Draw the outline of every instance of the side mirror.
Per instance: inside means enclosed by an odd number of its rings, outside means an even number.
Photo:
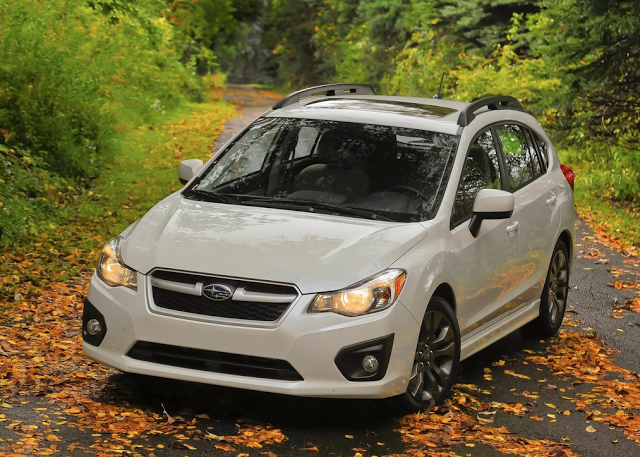
[[[203,160],[195,159],[190,159],[180,162],[178,173],[180,182],[184,185],[198,173],[202,168],[204,164]]]
[[[475,198],[473,209],[473,214],[469,225],[469,229],[473,237],[477,237],[483,220],[492,219],[507,219],[511,217],[514,210],[515,202],[513,194],[505,191],[494,189],[482,189]]]

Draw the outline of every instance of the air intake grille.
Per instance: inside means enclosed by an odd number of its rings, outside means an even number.
[[[140,341],[126,354],[134,359],[171,366],[211,372],[251,377],[263,378],[287,381],[302,381],[303,379],[297,371],[287,362],[283,360],[243,355],[204,350]]]

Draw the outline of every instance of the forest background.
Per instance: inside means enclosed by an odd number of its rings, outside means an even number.
[[[88,220],[112,234],[132,220],[118,220],[115,229],[104,218],[118,214],[112,206],[136,205],[138,218],[156,200],[173,190],[156,181],[156,190],[144,199],[133,198],[135,186],[150,186],[143,171],[127,180],[128,171],[115,165],[129,153],[132,130],[154,131],[180,113],[198,111],[194,102],[210,102],[211,87],[224,87],[224,81],[269,84],[283,93],[306,86],[334,82],[369,83],[380,93],[433,96],[443,74],[443,98],[467,101],[490,94],[513,95],[540,120],[552,137],[563,161],[576,169],[576,202],[579,213],[629,246],[640,244],[640,1],[601,0],[143,0],[0,0],[0,256],[0,298],[12,297],[27,274],[31,286],[37,271],[22,259],[48,249],[50,260],[78,258],[77,243],[51,245],[50,238],[84,237]],[[213,105],[221,123],[231,110],[220,99]],[[137,202],[121,203],[116,188]],[[167,165],[176,184],[174,163]],[[205,122],[199,128],[218,128]]]

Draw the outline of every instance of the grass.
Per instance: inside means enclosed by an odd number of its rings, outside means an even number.
[[[235,113],[235,107],[220,99],[211,99],[204,103],[186,105],[167,114],[158,121],[123,132],[118,139],[118,152],[113,160],[107,163],[90,189],[68,188],[69,193],[59,192],[51,196],[50,208],[56,208],[39,218],[36,233],[9,246],[4,245],[0,254],[0,311],[9,307],[33,294],[39,293],[39,288],[50,282],[63,280],[93,270],[99,253],[106,242],[140,217],[160,200],[181,187],[177,175],[178,163],[188,158],[208,159],[211,155],[213,143],[221,131],[225,121]]]
[[[629,203],[617,202],[604,194],[600,176],[601,170],[586,163],[574,163],[569,159],[570,155],[565,151],[559,151],[560,161],[571,167],[575,174],[575,201],[577,214],[588,222],[596,232],[618,242],[625,250],[635,250],[640,248],[640,209],[636,203]]]

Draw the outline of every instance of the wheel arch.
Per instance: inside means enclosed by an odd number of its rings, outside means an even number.
[[[562,241],[565,245],[568,251],[569,259],[569,263],[571,267],[573,262],[574,246],[573,238],[570,232],[566,229],[558,236],[558,241]]]
[[[437,286],[432,295],[432,297],[438,297],[443,299],[447,301],[451,306],[456,315],[456,303],[455,294],[452,287],[448,283],[444,282]]]

